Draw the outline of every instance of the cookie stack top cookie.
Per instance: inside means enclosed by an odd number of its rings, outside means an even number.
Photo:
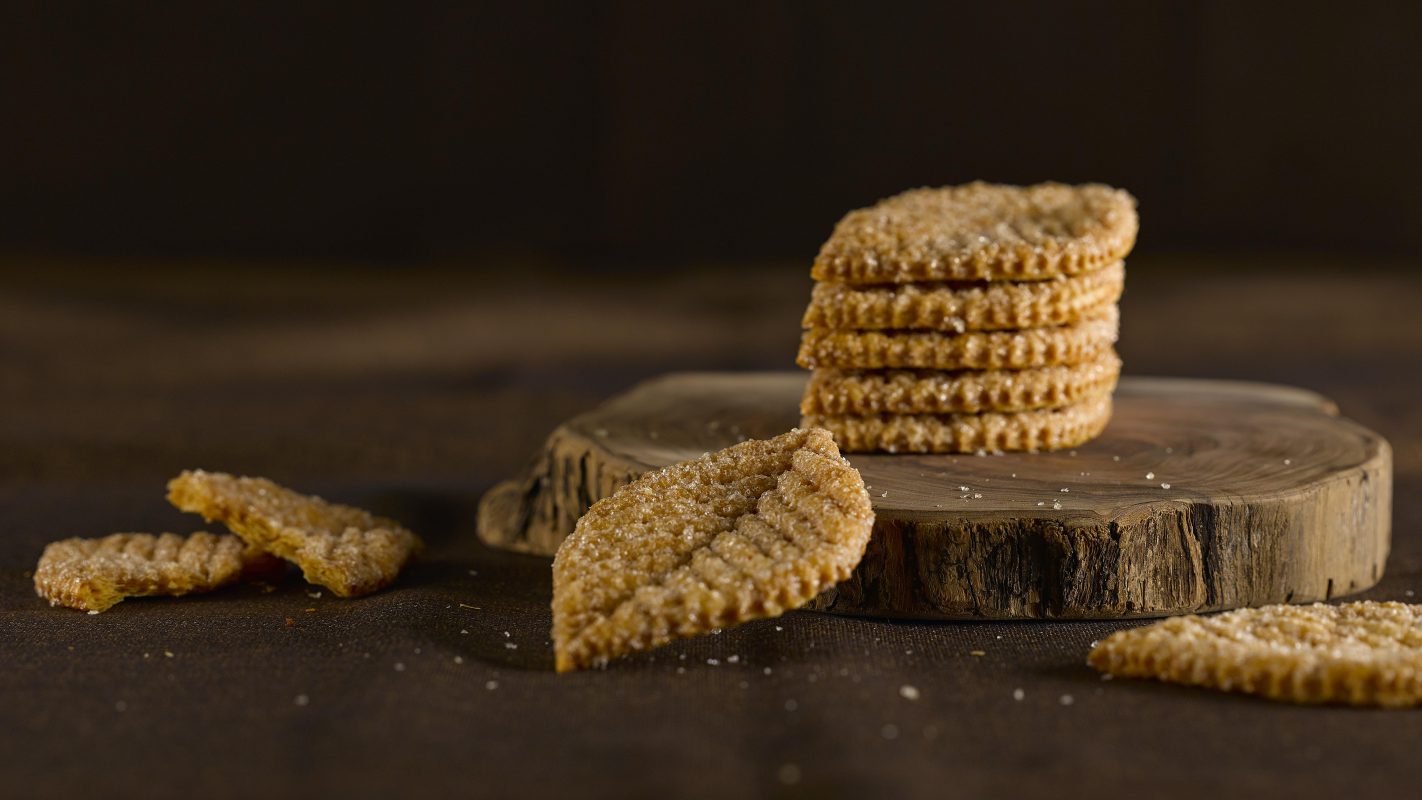
[[[976,182],[956,187],[914,189],[850,213],[840,221],[816,259],[811,275],[817,280],[855,284],[900,283],[931,281],[1040,280],[1090,271],[1123,259],[1133,246],[1139,225],[1133,197],[1127,192],[1098,184],[1073,186],[1052,182],[1023,187]]]
[[[1139,225],[1134,200],[1127,192],[1098,184],[1075,186],[1053,183],[1023,187],[976,183],[955,187],[915,189],[845,215],[822,248],[811,271],[817,283],[803,319],[804,333],[797,362],[815,371],[801,407],[806,422],[834,430],[844,449],[933,452],[1068,447],[1097,435],[1110,415],[1109,396],[1121,368],[1113,348],[1119,326],[1116,302],[1124,289],[1124,258],[1133,245]]]

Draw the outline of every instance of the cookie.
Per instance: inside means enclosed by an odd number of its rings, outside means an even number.
[[[1102,395],[1074,405],[1051,409],[1003,413],[916,415],[875,414],[871,415],[832,415],[810,414],[802,418],[802,425],[821,427],[831,431],[845,452],[928,453],[954,453],[1051,450],[1077,446],[1099,435],[1110,419],[1112,407],[1110,395]]]
[[[1339,605],[1273,606],[1233,611],[1217,615],[1173,617],[1144,627],[1114,633],[1092,649],[1087,662],[1096,669],[1115,676],[1144,678],[1251,694],[1292,703],[1395,707],[1412,707],[1422,702],[1422,606],[1391,602],[1364,601]]]
[[[241,477],[200,471],[186,471],[168,483],[168,500],[180,510],[197,513],[210,521],[219,521],[248,543],[296,564],[308,582],[324,586],[340,597],[360,596],[387,586],[421,547],[420,539],[394,521],[373,516],[364,510],[326,502],[320,498],[302,495],[262,478]]]
[[[866,371],[823,369],[814,371],[802,399],[801,412],[806,415],[937,414],[973,414],[985,412],[1008,412],[1069,406],[1109,392],[1115,387],[1122,363],[1110,348],[1096,358],[1081,364],[1026,369],[953,372],[935,371]]]
[[[770,440],[754,440],[649,473],[592,506],[558,550],[553,567],[553,638],[558,671],[603,665],[618,656],[796,608],[850,574],[862,556],[873,525],[873,512],[861,476],[841,455],[827,430],[794,430]]]
[[[970,331],[959,335],[935,331],[858,331],[813,328],[803,332],[797,363],[804,368],[978,370],[1025,369],[1057,365],[1078,364],[1096,359],[1111,349],[1117,338],[1119,326],[1117,308],[1112,304],[1097,316],[1069,326],[1038,328],[1015,331]]]
[[[839,283],[817,283],[801,324],[806,328],[854,329],[863,330],[916,329],[961,332],[972,330],[1005,330],[1067,325],[1098,315],[1119,299],[1124,289],[1125,265],[1119,261],[1101,269],[1073,276],[1034,282],[944,283],[861,286]]]
[[[960,186],[911,190],[850,213],[839,222],[815,259],[812,274],[816,280],[859,284],[937,281],[1036,280],[1085,272],[1122,260],[1134,245],[1138,224],[1134,198],[1124,191],[1097,184],[1071,186],[1053,182],[1021,187],[978,182]]]
[[[237,580],[249,564],[260,567],[267,561],[237,537],[200,532],[184,536],[174,534],[118,533],[95,539],[70,538],[47,545],[33,574],[36,593],[54,605],[102,613],[127,597],[168,595],[173,596],[210,591]]]

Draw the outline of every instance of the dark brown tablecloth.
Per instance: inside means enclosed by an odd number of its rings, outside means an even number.
[[[485,550],[473,533],[476,498],[496,480],[516,473],[553,424],[644,377],[672,369],[782,369],[790,362],[809,285],[801,267],[663,272],[621,278],[509,269],[516,279],[456,270],[321,270],[225,265],[106,266],[14,261],[0,301],[0,654],[0,795],[20,797],[137,796],[798,796],[1411,796],[1422,783],[1422,713],[1303,708],[1146,682],[1103,681],[1082,663],[1090,643],[1120,626],[1112,623],[918,624],[798,613],[670,646],[599,671],[557,676],[551,670],[548,561]],[[1391,438],[1397,458],[1394,552],[1384,581],[1366,597],[1406,599],[1422,589],[1422,411],[1422,284],[1411,273],[1251,260],[1141,260],[1131,265],[1121,350],[1129,372],[1283,381],[1329,393],[1349,415]],[[46,541],[126,530],[193,530],[201,525],[163,502],[164,481],[188,466],[257,474],[402,519],[428,539],[429,553],[390,589],[360,600],[338,600],[292,578],[272,588],[244,586],[196,598],[127,601],[100,616],[49,607],[33,595],[29,573]]]

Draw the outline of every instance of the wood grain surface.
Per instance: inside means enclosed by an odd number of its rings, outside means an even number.
[[[908,618],[1105,618],[1155,616],[1280,602],[1324,600],[1369,588],[1381,578],[1390,544],[1391,450],[1381,437],[1337,415],[1335,404],[1314,392],[1274,385],[1204,380],[1127,378],[1120,384],[1113,421],[1101,437],[1073,451],[975,456],[851,454],[864,477],[877,513],[875,535],[855,575],[816,600],[812,607],[841,613]],[[794,426],[804,373],[677,373],[648,382],[555,429],[526,477],[494,487],[480,505],[479,536],[493,546],[550,556],[589,506],[649,470],[722,448],[744,438],[767,438]]]

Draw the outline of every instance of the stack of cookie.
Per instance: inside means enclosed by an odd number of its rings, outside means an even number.
[[[1111,397],[1121,366],[1114,349],[1118,331],[1117,302],[1124,288],[1124,258],[1134,244],[1138,226],[1134,197],[1104,185],[1042,184],[1026,187],[974,183],[963,186],[913,190],[849,213],[837,226],[814,263],[815,290],[804,318],[798,364],[813,371],[801,405],[804,425],[830,429],[845,452],[929,452],[1032,451],[1076,446],[1100,434],[1111,416]]]

